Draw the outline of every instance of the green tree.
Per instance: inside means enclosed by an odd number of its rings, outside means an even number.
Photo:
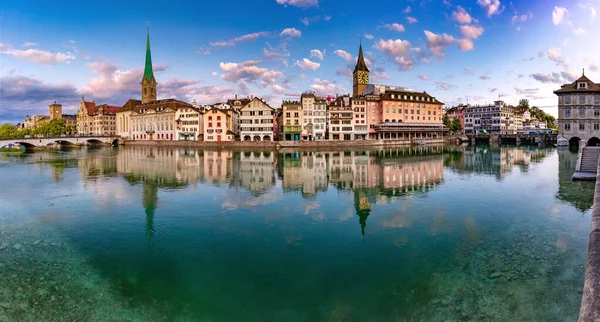
[[[15,137],[17,130],[16,126],[13,125],[8,123],[7,123],[0,125],[0,139],[4,139],[11,138]]]
[[[457,132],[462,130],[462,125],[459,118],[453,118],[451,125],[452,131]]]
[[[444,114],[443,117],[443,123],[446,127],[450,128],[450,122],[449,118],[447,114]]]
[[[528,110],[529,108],[529,101],[526,99],[521,99],[517,107],[518,107],[520,112],[524,112]]]

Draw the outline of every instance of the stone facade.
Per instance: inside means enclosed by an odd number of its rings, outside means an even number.
[[[192,105],[185,102],[173,99],[164,99],[150,102],[138,105],[132,110],[131,116],[132,138],[135,140],[176,140],[175,131],[175,114],[178,109],[192,108]]]
[[[287,141],[297,141],[301,140],[303,132],[303,118],[302,103],[298,101],[284,101],[282,105],[283,123],[283,136],[282,140]]]
[[[482,131],[487,131],[488,133],[503,134],[515,134],[517,130],[515,126],[514,117],[514,108],[505,104],[504,101],[499,100],[494,102],[494,105],[484,106],[472,106],[465,110],[465,125],[464,129],[466,134],[476,134]]]
[[[314,94],[310,93],[305,93],[301,95],[302,113],[302,140],[319,140],[324,139],[326,131],[327,114],[326,103],[324,99],[318,97]]]
[[[273,140],[274,130],[274,109],[261,99],[257,98],[253,98],[245,105],[240,110],[240,139],[244,141],[269,141]]]
[[[101,105],[96,105],[95,101],[89,102],[85,101],[83,96],[76,117],[77,123],[77,130],[80,135],[114,136],[116,133],[116,113],[120,111],[122,107],[116,106],[110,106],[105,104]]]
[[[600,84],[594,83],[583,74],[581,77],[571,84],[562,85],[560,89],[554,92],[558,97],[558,111],[559,135],[565,138],[572,144],[576,144],[581,140],[590,145],[600,145]]]
[[[233,113],[237,113],[234,111],[228,111],[214,108],[205,112],[202,117],[203,121],[204,141],[210,142],[235,141],[235,135],[231,128],[232,124],[230,112]]]
[[[202,140],[203,136],[203,112],[197,108],[191,107],[185,107],[177,110],[175,115],[176,133],[176,140],[183,140],[190,141]]]
[[[116,113],[116,119],[117,127],[116,125],[117,130],[116,135],[126,139],[133,139],[132,133],[131,120],[131,114],[133,110],[136,106],[141,104],[141,100],[130,99],[122,106],[121,110]]]
[[[351,97],[347,95],[345,96],[338,96],[331,104],[328,111],[329,127],[329,140],[354,140],[354,129],[353,122],[354,112],[351,103]]]

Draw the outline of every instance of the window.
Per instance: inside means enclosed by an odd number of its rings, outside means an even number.
[[[570,117],[571,115],[571,110],[569,109],[565,109],[564,112],[564,116],[566,117]]]
[[[581,117],[585,117],[585,109],[579,109],[579,116]]]
[[[600,130],[600,124],[596,123],[596,125],[595,123],[593,129],[596,131]]]
[[[580,95],[579,98],[579,102],[580,104],[584,104],[586,100],[585,101],[585,97],[584,95]]]
[[[564,103],[566,104],[570,104],[571,102],[571,97],[569,96],[565,96],[564,99]]]
[[[579,126],[579,130],[581,131],[585,130],[585,124],[580,123]]]
[[[596,109],[594,111],[594,116],[596,116],[596,117],[600,116],[600,110]]]

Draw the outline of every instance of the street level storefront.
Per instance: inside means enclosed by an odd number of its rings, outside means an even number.
[[[410,124],[401,122],[397,123],[381,123],[373,126],[377,134],[377,140],[400,140],[413,141],[418,143],[421,142],[425,143],[428,140],[443,139],[448,132],[448,129],[442,124],[423,123],[419,124],[415,123]]]

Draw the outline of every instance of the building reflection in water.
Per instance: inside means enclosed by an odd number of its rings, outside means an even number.
[[[585,212],[592,207],[595,187],[593,182],[572,181],[571,178],[574,172],[578,157],[577,150],[570,150],[567,148],[559,148],[557,152],[558,154],[559,166],[558,173],[559,187],[556,198],[568,202],[581,212]]]
[[[524,147],[509,146],[501,147],[497,145],[476,145],[474,146],[464,146],[456,148],[446,156],[445,165],[460,173],[470,173],[494,175],[497,180],[502,180],[518,165],[524,173],[527,171],[529,164],[538,162],[545,158],[551,150],[548,148],[539,148],[536,146],[522,146]]]
[[[331,189],[352,192],[355,213],[363,236],[374,204],[390,202],[400,196],[417,192],[427,192],[443,182],[445,165],[459,172],[490,173],[501,179],[516,165],[525,166],[545,156],[548,151],[543,149],[478,147],[471,148],[459,147],[445,147],[378,149],[363,151],[299,151],[290,149],[249,151],[174,149],[151,147],[128,147],[97,152],[79,159],[80,173],[89,180],[94,180],[100,175],[112,175],[117,173],[131,184],[143,186],[142,201],[146,214],[146,228],[149,241],[154,237],[154,218],[158,203],[158,190],[163,189],[180,189],[189,185],[208,184],[246,189],[254,197],[263,196],[280,182],[284,193],[298,192],[307,200]]]

